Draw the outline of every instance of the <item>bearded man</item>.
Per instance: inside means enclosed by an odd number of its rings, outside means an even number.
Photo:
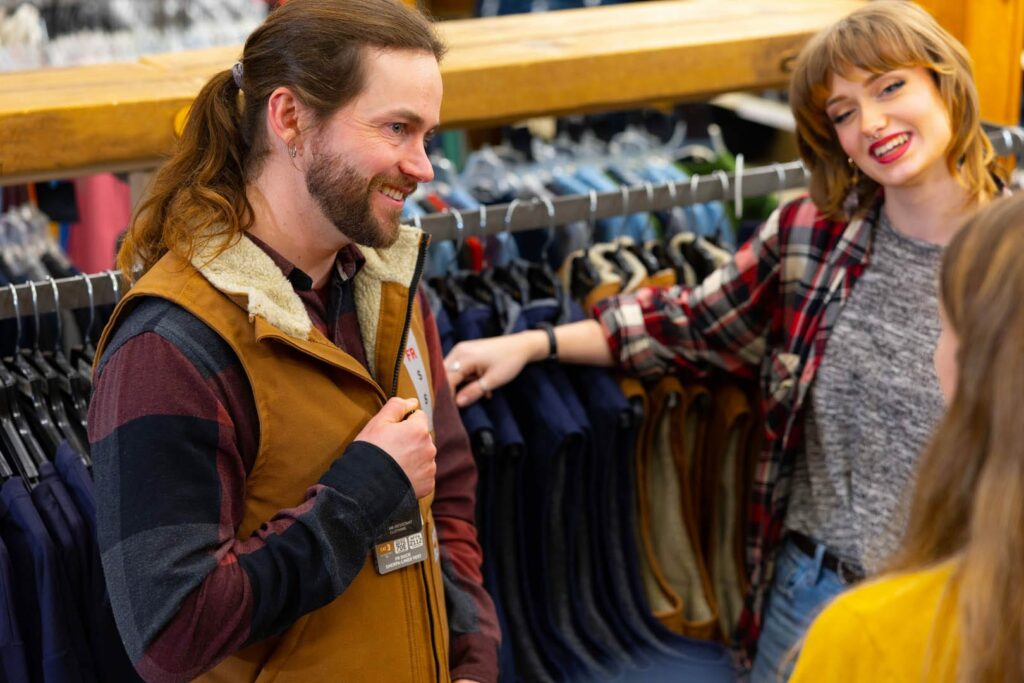
[[[448,387],[432,313],[417,290],[428,238],[398,222],[404,199],[434,175],[423,145],[438,126],[442,89],[438,61],[445,50],[423,15],[393,0],[290,0],[248,38],[240,62],[211,78],[194,103],[175,153],[157,175],[125,238],[118,262],[135,282],[109,324],[98,348],[89,432],[96,477],[101,555],[118,628],[135,668],[146,681],[425,681],[496,681],[499,632],[493,604],[482,587],[474,518],[476,469]]]

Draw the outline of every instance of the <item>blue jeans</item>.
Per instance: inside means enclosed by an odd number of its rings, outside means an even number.
[[[808,556],[789,541],[785,541],[778,555],[773,583],[769,595],[756,656],[750,676],[749,683],[778,683],[787,681],[794,667],[799,646],[811,622],[832,599],[849,587],[835,572],[822,566],[826,547],[819,544],[814,558]]]

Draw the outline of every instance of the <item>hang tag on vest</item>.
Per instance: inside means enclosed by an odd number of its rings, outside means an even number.
[[[384,534],[375,542],[374,553],[378,573],[383,575],[423,561],[427,558],[428,554],[423,531],[423,521],[418,507],[414,507],[405,514],[389,520]]]
[[[408,341],[403,357],[403,362],[407,371],[412,379],[420,409],[426,414],[430,431],[434,431],[433,410],[430,387],[424,364],[424,358],[420,351],[414,333],[410,330],[408,336]]]

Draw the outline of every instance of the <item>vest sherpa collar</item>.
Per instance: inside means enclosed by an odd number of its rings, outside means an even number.
[[[269,256],[243,234],[219,254],[214,256],[225,240],[214,238],[209,240],[192,255],[191,264],[217,289],[225,294],[246,297],[249,318],[259,316],[292,337],[308,340],[314,327],[304,305],[289,281]],[[359,248],[365,258],[365,264],[355,278],[357,312],[369,366],[373,369],[381,299],[381,287],[384,282],[393,282],[409,286],[414,272],[422,231],[409,226],[401,226],[398,239],[394,245],[386,249]]]
[[[422,231],[408,226],[402,226],[396,243],[386,250],[376,250],[360,247],[366,261],[354,280],[356,308],[368,366],[372,374],[376,364],[376,343],[382,303],[382,284],[387,283],[395,283],[406,287],[410,286],[415,270]]]

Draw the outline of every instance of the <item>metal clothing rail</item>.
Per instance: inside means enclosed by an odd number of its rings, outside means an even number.
[[[478,211],[434,214],[416,222],[436,239],[454,239],[568,224],[575,222],[719,200],[737,202],[744,197],[760,196],[783,189],[803,187],[807,181],[807,172],[801,161],[743,169],[737,174],[728,174],[722,171],[692,177],[687,181],[623,187],[619,190],[585,195],[559,197],[549,200],[515,200],[508,204],[485,207]],[[0,288],[0,319],[47,313],[57,310],[94,308],[116,302],[127,286],[118,270]],[[1003,127],[987,131],[994,148],[999,156],[1024,154],[1024,128]]]
[[[804,187],[808,179],[807,171],[801,160],[742,169],[738,175],[717,171],[707,175],[693,176],[687,181],[625,186],[613,191],[558,197],[548,200],[535,199],[514,201],[508,204],[494,205],[471,211],[462,212],[452,209],[413,221],[437,239],[454,239],[557,226],[575,222],[721,200],[738,204],[743,197],[755,197],[782,190]],[[986,131],[998,156],[1024,154],[1024,127],[996,127]]]
[[[17,317],[31,318],[36,314],[50,313],[59,310],[79,309],[93,310],[97,307],[111,304],[117,301],[126,289],[126,283],[120,271],[110,270],[101,273],[33,282],[17,285],[9,285],[0,288],[0,319],[7,319]]]

